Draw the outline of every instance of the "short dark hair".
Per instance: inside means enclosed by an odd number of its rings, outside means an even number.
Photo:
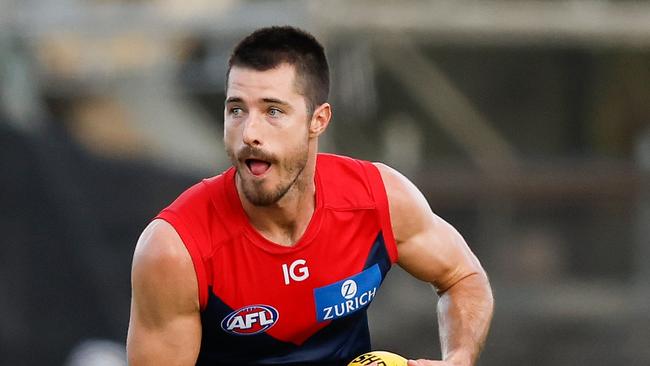
[[[265,71],[276,67],[284,63],[294,66],[298,91],[305,97],[308,111],[311,115],[316,107],[326,102],[329,94],[329,68],[323,46],[310,34],[300,29],[289,26],[275,26],[258,29],[242,40],[234,49],[229,59],[226,77],[226,87],[232,66],[236,66],[253,69],[259,71]]]

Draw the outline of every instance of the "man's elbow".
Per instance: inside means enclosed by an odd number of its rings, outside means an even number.
[[[463,275],[456,281],[447,287],[437,290],[438,295],[442,296],[446,294],[453,294],[457,293],[461,295],[467,294],[473,297],[478,297],[485,301],[486,305],[493,308],[494,299],[489,279],[486,272],[480,267],[479,268]]]

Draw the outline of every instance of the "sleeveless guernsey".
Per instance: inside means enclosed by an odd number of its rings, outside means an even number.
[[[293,247],[284,247],[267,240],[250,225],[235,187],[235,169],[231,168],[220,175],[204,180],[187,190],[157,216],[171,224],[178,233],[191,256],[198,281],[199,302],[201,307],[202,341],[197,365],[345,365],[356,356],[371,349],[366,311],[391,266],[397,259],[397,251],[391,228],[386,194],[378,169],[371,163],[335,155],[318,154],[315,177],[316,195],[315,210],[304,234]]]

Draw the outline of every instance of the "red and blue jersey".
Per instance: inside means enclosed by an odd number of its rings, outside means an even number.
[[[248,220],[236,190],[234,167],[218,176],[204,180],[189,189],[156,217],[171,223],[178,233],[191,256],[198,281],[202,328],[202,342],[197,365],[345,365],[356,356],[370,350],[370,342],[366,311],[391,266],[397,259],[397,251],[392,232],[385,189],[377,168],[369,162],[328,154],[318,154],[314,181],[316,187],[315,210],[307,228],[300,240],[291,247],[281,246],[266,239],[252,227]]]

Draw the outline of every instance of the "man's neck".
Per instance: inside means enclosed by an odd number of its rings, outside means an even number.
[[[315,164],[307,164],[301,175],[285,195],[277,202],[269,206],[256,206],[249,202],[241,192],[239,196],[250,223],[262,236],[273,242],[283,246],[293,246],[298,242],[306,230],[315,210],[315,200],[316,190],[314,181],[315,171]]]

